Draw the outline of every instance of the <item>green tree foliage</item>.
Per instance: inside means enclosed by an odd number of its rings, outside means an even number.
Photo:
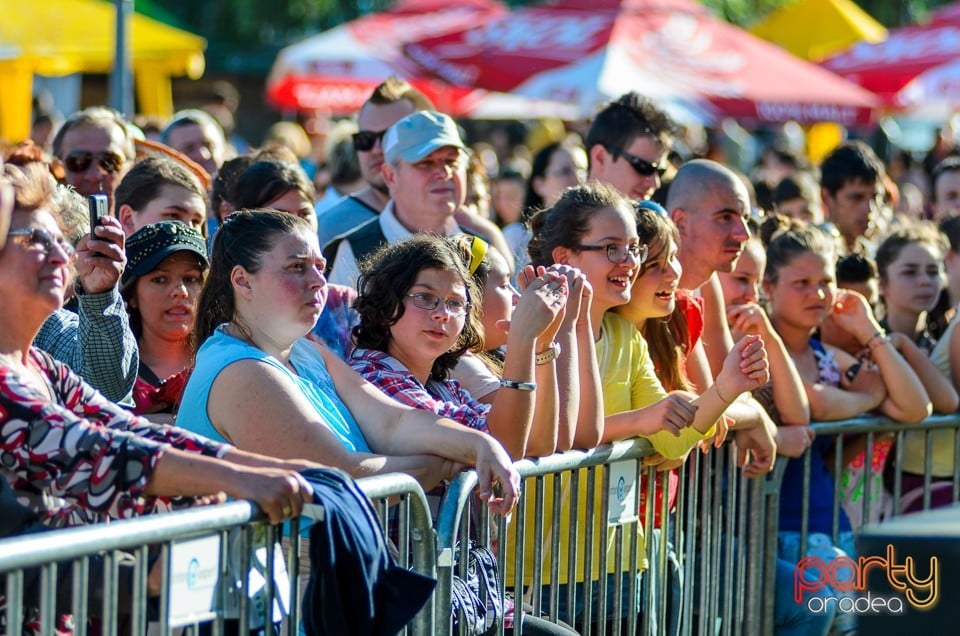
[[[955,0],[854,0],[861,8],[886,27],[894,27],[917,22],[926,18],[929,13],[940,6],[957,1]],[[734,24],[742,26],[749,26],[764,16],[784,6],[794,3],[799,0],[701,0],[702,4],[708,7],[717,15]]]

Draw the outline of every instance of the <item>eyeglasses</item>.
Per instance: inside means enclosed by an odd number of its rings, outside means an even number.
[[[574,249],[581,251],[605,251],[608,261],[614,264],[620,264],[626,262],[629,256],[637,260],[638,264],[643,264],[648,256],[648,248],[646,244],[641,245],[637,244],[622,245],[616,244],[609,244],[607,245],[577,245]]]
[[[362,130],[353,134],[352,138],[355,150],[365,152],[371,151],[379,140],[380,142],[386,131],[372,131]]]
[[[109,151],[94,153],[87,151],[73,151],[65,157],[63,163],[67,170],[71,172],[78,173],[86,171],[89,167],[95,158],[100,168],[108,173],[113,174],[119,172],[125,162],[125,158],[117,152]]]
[[[66,255],[68,260],[73,260],[76,255],[76,251],[70,242],[65,238],[61,236],[55,236],[45,229],[39,228],[24,228],[16,230],[12,230],[8,232],[8,237],[27,237],[24,242],[30,247],[39,247],[43,252],[45,257],[49,255],[55,246],[59,247]]]
[[[464,300],[457,298],[449,298],[443,299],[434,294],[423,292],[407,294],[404,296],[413,299],[413,304],[418,308],[430,311],[437,309],[442,300],[446,311],[456,317],[464,316],[469,309],[470,303]]]
[[[655,174],[661,179],[668,168],[657,163],[652,163],[625,151],[621,149],[610,146],[605,146],[608,152],[616,158],[622,158],[629,163],[634,170],[641,176],[652,176]]]

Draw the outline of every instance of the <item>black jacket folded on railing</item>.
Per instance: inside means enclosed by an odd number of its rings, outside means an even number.
[[[325,469],[311,469],[301,473],[314,488],[314,501],[324,509],[323,519],[313,524],[310,530],[310,575],[302,603],[303,626],[308,635],[393,635],[400,631],[426,603],[436,584],[435,580],[399,566],[389,551],[375,512],[366,497],[353,480],[340,471]]]

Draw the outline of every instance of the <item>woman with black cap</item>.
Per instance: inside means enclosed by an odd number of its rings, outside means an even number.
[[[134,388],[135,414],[149,414],[151,421],[172,423],[172,415],[178,405],[190,370],[192,357],[191,344],[197,299],[209,264],[204,238],[197,230],[177,221],[164,221],[143,227],[130,237],[126,242],[127,266],[122,275],[122,294],[127,304],[131,327],[138,340],[140,359],[138,377]]]

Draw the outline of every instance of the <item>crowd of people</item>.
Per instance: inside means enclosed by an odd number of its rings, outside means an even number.
[[[311,490],[298,473],[314,466],[336,467],[355,477],[395,472],[412,474],[429,493],[467,466],[479,471],[479,494],[496,513],[507,514],[519,499],[520,481],[512,461],[640,437],[654,448],[646,463],[675,476],[663,482],[676,494],[676,471],[697,448],[707,452],[734,438],[746,477],[766,476],[779,456],[787,463],[780,508],[776,598],[777,634],[819,634],[856,629],[833,615],[800,612],[791,595],[803,524],[838,553],[854,556],[853,534],[862,524],[922,505],[925,462],[932,463],[933,506],[952,501],[953,432],[907,433],[895,454],[892,436],[847,438],[840,451],[832,438],[817,438],[809,423],[876,413],[909,425],[960,407],[960,337],[954,313],[960,297],[960,208],[954,188],[960,160],[948,156],[932,170],[930,212],[897,211],[897,186],[874,151],[860,140],[841,143],[815,169],[784,150],[766,154],[753,179],[719,162],[675,152],[678,128],[652,101],[630,92],[602,107],[582,135],[569,131],[521,160],[466,141],[460,127],[409,84],[391,77],[377,88],[327,152],[329,182],[315,181],[291,146],[276,142],[234,156],[217,121],[198,109],[179,113],[153,140],[115,111],[94,106],[68,116],[46,149],[27,143],[8,148],[0,175],[0,295],[0,464],[5,484],[32,522],[53,529],[219,501],[224,496],[254,500],[275,523],[298,515]],[[583,624],[584,602],[561,606],[557,625],[530,616],[526,633],[564,633]],[[593,572],[566,572],[545,586],[599,585],[596,559]],[[106,194],[112,214],[90,226],[85,195]],[[621,615],[592,611],[595,621],[624,622],[640,605],[624,595]],[[606,563],[639,577],[646,565],[641,548],[638,563]],[[888,480],[896,472],[904,487],[895,512]],[[832,532],[834,497],[842,502],[837,540]],[[533,545],[513,546],[531,560]],[[806,485],[802,456],[811,456]]]

